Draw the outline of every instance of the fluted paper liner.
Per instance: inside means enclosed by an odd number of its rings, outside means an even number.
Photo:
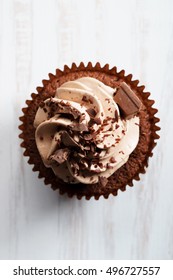
[[[149,99],[150,93],[148,92],[144,92],[144,86],[138,86],[139,82],[138,80],[132,80],[132,74],[125,76],[125,70],[118,72],[116,66],[109,70],[109,65],[107,64],[102,68],[98,62],[94,67],[90,61],[86,67],[82,61],[78,67],[74,62],[71,67],[71,68],[66,65],[64,66],[64,70],[57,69],[55,75],[49,73],[49,80],[42,80],[43,86],[41,87],[37,87],[37,94],[33,93],[31,95],[32,99],[26,101],[27,107],[22,109],[24,115],[19,118],[22,123],[18,128],[23,132],[18,136],[24,141],[20,144],[25,150],[23,155],[29,157],[28,163],[34,165],[33,170],[39,172],[38,177],[43,178],[46,185],[50,184],[53,190],[57,190],[58,188],[60,194],[67,193],[69,197],[76,196],[79,200],[84,196],[89,200],[93,195],[96,200],[103,195],[106,199],[110,194],[117,195],[118,190],[125,191],[127,185],[133,186],[133,180],[140,180],[139,175],[141,173],[146,173],[145,169],[148,165],[148,159],[153,155],[152,151],[156,144],[156,140],[160,137],[156,132],[161,129],[155,124],[159,122],[159,118],[154,117],[158,110],[152,107],[154,101]],[[35,140],[35,129],[33,125],[36,112],[40,102],[54,95],[57,87],[67,81],[76,79],[85,76],[89,76],[97,79],[109,86],[114,87],[124,80],[128,84],[141,100],[144,106],[143,107],[139,114],[140,120],[140,134],[139,141],[137,146],[130,156],[127,162],[112,175],[108,179],[108,184],[104,187],[99,184],[100,183],[89,185],[81,184],[71,185],[62,181],[57,177],[56,177],[51,168],[46,168],[44,165],[38,152]]]

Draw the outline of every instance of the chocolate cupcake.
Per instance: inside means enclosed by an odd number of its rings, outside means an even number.
[[[23,139],[21,146],[25,148],[24,155],[29,157],[28,163],[34,165],[33,171],[39,171],[39,178],[44,178],[45,184],[49,184],[53,190],[59,190],[60,194],[67,193],[69,197],[76,196],[79,200],[84,196],[89,200],[93,195],[97,200],[102,194],[106,199],[110,194],[117,195],[118,190],[125,191],[127,185],[133,186],[133,180],[139,180],[139,174],[144,173],[148,164],[148,160],[152,155],[152,151],[159,137],[156,132],[160,129],[156,124],[159,120],[155,115],[158,111],[152,107],[155,101],[148,99],[150,93],[144,91],[144,86],[138,86],[139,80],[132,81],[132,75],[125,76],[124,70],[117,72],[116,67],[109,69],[108,63],[102,68],[98,62],[94,67],[90,62],[86,67],[82,62],[78,67],[73,63],[71,68],[65,65],[63,71],[57,69],[55,75],[49,73],[49,80],[43,80],[43,87],[37,87],[38,94],[32,93],[32,100],[26,100],[27,107],[22,109],[24,115],[19,119],[23,122],[19,127],[22,131],[19,137]]]

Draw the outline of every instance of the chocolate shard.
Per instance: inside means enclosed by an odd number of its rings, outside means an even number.
[[[65,148],[64,149],[60,149],[56,150],[54,154],[50,156],[50,159],[55,160],[58,164],[62,164],[63,163],[67,160],[70,153],[69,149]]]
[[[93,102],[91,98],[85,95],[82,97],[82,101],[88,103],[93,104]]]
[[[84,159],[82,158],[81,160],[80,158],[79,165],[80,170],[84,170],[88,169],[88,162]]]
[[[64,145],[68,147],[80,147],[78,143],[65,131],[63,132],[62,132],[61,136],[61,140]]]
[[[86,156],[86,155],[85,151],[81,151],[83,152],[79,152],[77,156],[80,158],[85,158]]]
[[[91,151],[94,153],[96,149],[96,146],[92,144],[91,145]]]
[[[103,176],[99,176],[99,182],[100,186],[105,187],[107,185],[108,181],[108,179],[107,178]]]
[[[97,113],[93,108],[90,108],[86,110],[86,111],[92,119],[93,118],[95,117]]]
[[[82,122],[85,118],[85,114],[83,113],[82,113],[79,119],[79,122]]]
[[[89,122],[89,126],[93,126],[95,124],[100,125],[102,123],[100,118],[91,118]]]
[[[85,147],[84,145],[84,150],[89,151],[90,151],[90,146],[86,145]]]
[[[101,123],[101,119],[99,118],[94,118],[93,120],[96,124],[100,125]]]
[[[133,117],[138,113],[140,109],[142,104],[140,100],[137,96],[125,82],[122,82],[120,86],[114,96],[114,101],[117,103],[124,118],[129,119]]]
[[[76,161],[72,160],[70,160],[70,163],[71,169],[74,175],[79,175],[79,168],[80,170],[78,163]]]
[[[83,135],[83,137],[86,141],[90,141],[93,137],[93,135],[91,134],[87,134]]]
[[[59,102],[57,102],[51,97],[49,101],[45,104],[49,107],[49,116],[51,117],[58,113],[63,114],[68,114],[72,115],[74,119],[78,119],[76,118],[80,117],[81,113],[75,108],[71,106],[69,102],[65,102],[62,100]]]
[[[70,125],[70,128],[74,131],[81,131],[79,132],[88,131],[89,130],[87,125],[83,123],[75,123],[77,124]]]

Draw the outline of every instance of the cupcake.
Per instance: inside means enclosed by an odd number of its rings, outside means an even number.
[[[57,69],[55,75],[49,73],[49,80],[43,80],[43,87],[37,87],[38,94],[32,93],[32,99],[26,101],[27,107],[22,109],[24,115],[19,119],[23,122],[19,127],[22,132],[19,137],[24,141],[20,145],[25,148],[24,155],[29,157],[28,163],[34,165],[33,170],[39,172],[38,178],[44,178],[45,184],[50,185],[53,190],[59,190],[60,194],[67,193],[69,197],[76,196],[80,200],[83,196],[89,200],[93,195],[96,200],[103,195],[106,199],[110,194],[117,195],[118,190],[125,191],[127,185],[133,186],[133,180],[139,180],[139,174],[144,173],[147,166],[149,157],[153,155],[152,151],[159,137],[156,132],[160,129],[156,124],[160,120],[155,116],[157,109],[153,108],[154,101],[149,99],[150,93],[144,91],[144,86],[138,86],[139,80],[132,81],[132,74],[125,76],[124,70],[117,72],[116,67],[109,69],[108,63],[102,68],[98,62],[94,67],[89,61],[87,67],[82,63],[78,66],[73,63],[70,69],[66,64],[63,71]]]

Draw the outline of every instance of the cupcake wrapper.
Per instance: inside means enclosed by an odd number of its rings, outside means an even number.
[[[139,82],[138,80],[132,80],[132,74],[126,75],[124,70],[117,72],[116,66],[109,70],[109,65],[107,64],[102,68],[98,62],[94,67],[90,61],[86,67],[82,61],[78,67],[74,62],[70,68],[66,65],[64,66],[64,70],[57,69],[55,75],[49,73],[49,79],[42,81],[44,87],[37,87],[37,93],[32,93],[31,95],[32,99],[26,101],[27,107],[22,109],[24,115],[19,118],[22,123],[18,128],[23,132],[18,136],[23,140],[20,147],[25,148],[24,155],[29,157],[28,163],[33,165],[33,171],[39,171],[38,177],[43,178],[46,185],[50,184],[53,190],[59,189],[59,193],[62,194],[67,193],[69,197],[75,196],[79,199],[85,197],[88,201],[92,196],[96,199],[103,195],[105,199],[108,198],[110,194],[117,195],[119,189],[125,191],[127,185],[133,187],[133,180],[140,180],[139,173],[146,173],[145,169],[148,165],[148,160],[153,154],[152,150],[156,145],[156,140],[161,137],[156,132],[161,129],[156,125],[160,120],[155,115],[158,110],[152,107],[155,101],[149,99],[150,93],[148,92],[144,92],[145,86],[138,86]],[[35,141],[35,129],[33,125],[34,118],[40,102],[54,95],[56,88],[58,87],[66,81],[79,78],[83,76],[89,76],[97,78],[104,83],[112,87],[121,82],[124,81],[131,87],[142,101],[144,108],[140,114],[141,128],[139,142],[137,146],[130,156],[128,161],[110,177],[108,179],[108,184],[104,187],[100,186],[99,184],[87,185],[82,184],[72,185],[65,183],[54,175],[53,171],[49,168],[45,167],[38,152]],[[147,142],[147,146],[142,144]],[[148,132],[146,136],[145,130]]]

